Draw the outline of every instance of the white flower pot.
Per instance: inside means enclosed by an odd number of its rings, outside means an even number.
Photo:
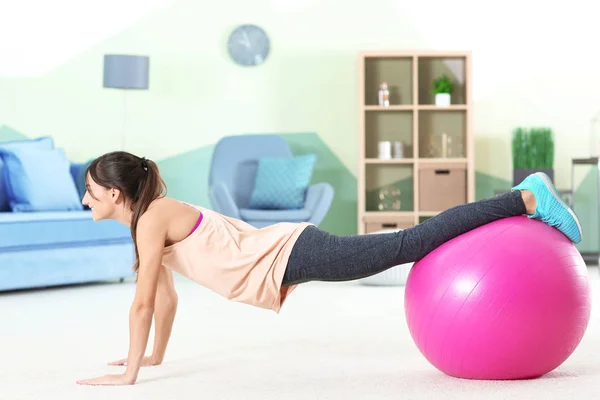
[[[414,263],[407,263],[394,266],[382,272],[365,278],[360,279],[360,283],[367,286],[402,286],[406,284],[409,273]],[[392,230],[383,230],[370,233],[373,234],[380,234],[389,233],[402,230],[401,228],[396,230],[390,229]]]
[[[450,106],[451,102],[451,95],[448,93],[439,93],[435,95],[435,104],[436,106],[445,107]]]

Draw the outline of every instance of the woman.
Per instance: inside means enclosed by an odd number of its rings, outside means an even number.
[[[338,236],[327,233],[308,223],[281,223],[258,229],[240,220],[221,215],[211,210],[166,197],[166,187],[154,162],[125,152],[111,152],[92,161],[86,172],[86,192],[82,202],[90,207],[94,221],[114,219],[130,227],[136,254],[134,269],[137,274],[136,291],[130,313],[130,345],[128,358],[110,364],[127,366],[125,374],[109,375],[77,382],[92,385],[123,385],[136,383],[140,367],[160,364],[164,357],[177,306],[177,296],[173,283],[172,271],[178,272],[229,299],[278,312],[286,298],[298,284],[311,281],[349,281],[376,274],[396,265],[417,261],[445,242],[480,226],[502,218],[523,215],[540,220],[560,230],[574,243],[581,241],[581,229],[577,217],[560,198],[548,177],[543,174],[532,174],[506,194],[449,209],[410,229],[388,234]],[[155,345],[151,356],[144,358],[153,316],[156,324]]]

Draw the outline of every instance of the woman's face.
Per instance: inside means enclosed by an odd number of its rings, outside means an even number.
[[[90,207],[92,214],[93,221],[98,221],[106,219],[112,219],[115,214],[117,207],[117,203],[119,191],[114,189],[108,189],[99,185],[93,180],[89,174],[86,177],[86,191],[82,201],[83,205]]]

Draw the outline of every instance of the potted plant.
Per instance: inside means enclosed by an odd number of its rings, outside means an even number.
[[[432,91],[435,96],[435,106],[449,106],[451,103],[451,94],[454,88],[454,82],[446,75],[444,74],[434,79],[433,84],[433,91]]]
[[[553,180],[554,143],[552,129],[543,127],[527,129],[520,127],[513,130],[512,145],[513,169],[513,186],[521,182],[527,175],[537,172],[544,172]]]

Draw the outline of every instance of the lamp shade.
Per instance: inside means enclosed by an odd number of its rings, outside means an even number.
[[[149,56],[110,54],[104,55],[104,67],[103,86],[107,88],[132,89],[148,89],[149,81]]]

